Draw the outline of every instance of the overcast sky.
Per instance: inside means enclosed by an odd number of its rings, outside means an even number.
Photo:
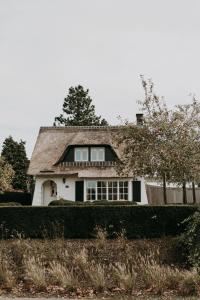
[[[158,94],[163,95],[169,105],[190,102],[189,93],[195,93],[198,99],[200,96],[200,0],[194,0],[99,0],[0,0],[0,147],[5,137],[12,135],[16,140],[25,139],[28,155],[30,158],[37,135],[40,126],[51,126],[55,116],[61,113],[63,101],[69,87],[80,84],[90,89],[90,93],[96,107],[96,112],[104,117],[112,124],[118,124],[117,116],[120,115],[124,118],[133,119],[138,110],[137,100],[141,99],[143,95],[139,75],[144,74],[146,78],[153,78]]]

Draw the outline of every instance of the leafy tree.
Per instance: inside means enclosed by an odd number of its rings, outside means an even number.
[[[101,119],[101,116],[96,116],[95,111],[95,107],[92,103],[92,100],[88,94],[89,94],[89,90],[88,89],[84,90],[84,89],[81,85],[77,85],[79,86],[69,88],[69,92],[67,96],[64,100],[63,109],[62,107],[63,112],[60,116],[56,117],[54,122],[54,126],[58,125],[73,126],[88,126],[92,125],[97,126],[101,126],[108,125],[107,121],[105,119]]]
[[[6,162],[10,164],[15,172],[15,174],[12,181],[12,185],[14,189],[19,190],[27,191],[27,177],[26,173],[28,166],[28,160],[26,154],[25,146],[25,142],[21,140],[19,143],[13,140],[14,139],[10,136],[6,138],[3,144],[2,151],[1,155],[3,156]]]
[[[8,190],[11,189],[11,185],[13,176],[14,176],[14,172],[11,166],[6,162],[4,158],[0,157],[0,192],[3,192]]]
[[[200,104],[194,97],[191,104],[183,105],[178,105],[175,110],[173,114],[173,130],[174,134],[172,137],[172,144],[174,145],[173,158],[171,166],[172,170],[172,178],[174,182],[183,183],[183,202],[187,204],[186,182],[192,182],[193,192],[193,199],[194,203],[196,202],[195,187],[195,183],[198,183],[200,179],[200,153],[199,149],[200,145]]]
[[[122,145],[123,150],[122,161],[118,167],[119,171],[123,170],[128,173],[131,170],[134,176],[142,176],[157,180],[163,180],[163,193],[164,203],[167,203],[166,186],[166,181],[177,183],[183,185],[183,202],[187,203],[186,194],[186,182],[197,181],[199,177],[200,154],[198,149],[200,145],[200,132],[199,128],[200,112],[200,104],[194,99],[190,105],[182,105],[176,106],[174,110],[169,110],[166,105],[163,98],[158,97],[154,92],[154,87],[151,80],[147,82],[142,76],[142,83],[145,94],[144,100],[140,102],[141,108],[144,114],[142,127],[134,124],[128,124],[121,130],[121,134],[117,137],[118,143]]]

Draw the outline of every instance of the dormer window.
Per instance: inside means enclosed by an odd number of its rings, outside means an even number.
[[[110,145],[106,145],[102,144],[97,145],[93,144],[91,145],[85,144],[87,145],[83,145],[79,144],[81,145],[70,145],[68,146],[59,160],[56,164],[62,163],[67,162],[65,163],[82,162],[84,163],[91,162],[93,163],[87,165],[104,165],[104,163],[111,162],[115,163],[118,159],[117,155]],[[76,164],[79,165],[81,164]]]
[[[78,147],[76,148],[75,149],[75,161],[80,162],[84,161],[88,161],[88,147]]]
[[[103,147],[91,147],[91,161],[105,161],[105,148]]]

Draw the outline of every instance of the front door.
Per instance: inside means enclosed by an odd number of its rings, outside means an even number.
[[[75,201],[83,202],[84,200],[84,181],[76,181],[75,186]]]

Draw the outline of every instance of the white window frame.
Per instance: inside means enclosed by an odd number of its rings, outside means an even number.
[[[92,161],[105,161],[105,147],[91,147],[90,152],[91,150],[90,155],[91,156],[90,159]],[[98,151],[102,150],[101,151],[103,150],[103,158],[101,159],[99,159],[99,155]],[[92,157],[93,153],[93,151],[97,151],[97,159],[95,159]]]
[[[106,200],[109,201],[119,201],[121,200],[130,201],[129,199],[130,191],[129,180],[107,180],[101,179],[103,180],[97,179],[99,180],[87,180],[86,183],[85,195],[87,201],[101,201],[99,200],[98,199],[98,181],[101,182],[106,182]],[[117,187],[114,188],[117,188],[117,199],[115,200],[109,200],[109,182],[117,182]],[[127,182],[127,186],[125,188],[127,189],[127,193],[124,193],[127,195],[127,199],[120,199],[120,186],[119,188],[120,182]],[[88,188],[90,188],[89,185],[90,182],[94,183],[95,181],[95,200],[93,200],[87,199],[88,197]]]
[[[89,159],[89,151],[88,147],[76,147],[75,150],[75,161],[77,162],[88,161]],[[83,159],[83,152],[81,152],[81,151],[85,150],[83,151],[87,150],[87,159]],[[77,151],[80,151],[80,159],[77,158]]]

